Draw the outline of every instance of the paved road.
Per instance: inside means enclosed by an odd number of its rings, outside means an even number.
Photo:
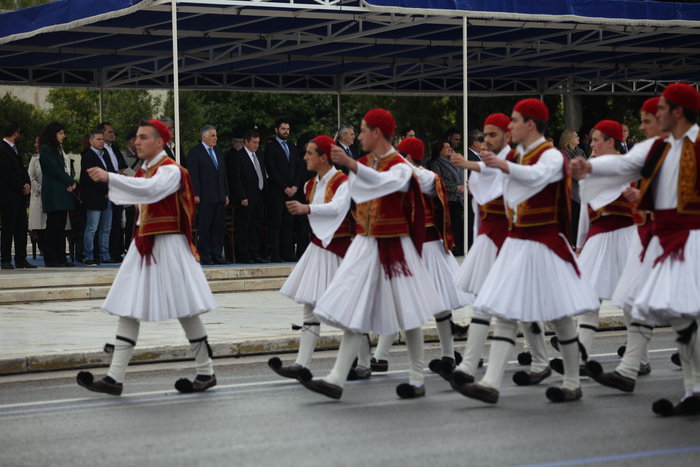
[[[178,395],[170,388],[178,377],[191,375],[191,363],[131,366],[124,396],[117,398],[90,393],[74,385],[75,371],[0,377],[0,466],[58,465],[239,466],[344,466],[373,465],[388,466],[475,466],[572,465],[697,466],[700,462],[699,418],[662,419],[652,415],[650,404],[659,397],[681,395],[681,374],[669,361],[674,338],[670,331],[659,330],[652,344],[652,374],[641,379],[635,394],[629,395],[604,388],[589,380],[583,382],[584,400],[559,406],[547,402],[543,387],[515,388],[508,376],[498,406],[488,406],[453,392],[441,378],[431,375],[426,378],[428,398],[403,402],[395,397],[394,386],[405,379],[406,357],[402,347],[394,351],[389,374],[347,385],[342,401],[332,401],[303,389],[299,384],[282,380],[266,369],[266,357],[216,360],[219,385],[213,392],[194,395]],[[599,335],[594,353],[610,368],[617,361],[615,350],[624,340],[624,334],[607,332]],[[324,375],[332,365],[334,352],[321,352],[314,364],[317,375]],[[426,351],[427,360],[439,354],[433,345]]]

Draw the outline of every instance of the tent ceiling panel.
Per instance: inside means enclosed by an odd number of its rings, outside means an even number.
[[[272,90],[282,92],[328,92],[398,94],[460,94],[462,90],[462,17],[468,18],[470,92],[478,94],[655,92],[657,86],[673,80],[693,80],[700,75],[700,5],[620,0],[569,0],[558,2],[492,0],[321,0],[191,0],[177,3],[180,86],[185,89]],[[0,83],[14,85],[132,87],[171,88],[172,80],[171,3],[166,0],[61,0],[52,3],[0,15]]]

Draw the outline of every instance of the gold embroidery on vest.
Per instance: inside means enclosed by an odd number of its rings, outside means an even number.
[[[682,147],[678,179],[678,205],[677,212],[681,214],[696,214],[700,213],[700,208],[697,207],[700,202],[700,194],[696,191],[697,177],[697,161],[693,143],[685,136]],[[691,202],[695,206],[688,206]]]

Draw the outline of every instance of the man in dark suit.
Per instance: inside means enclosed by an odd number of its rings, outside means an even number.
[[[194,200],[197,205],[198,247],[202,264],[229,264],[222,256],[223,246],[224,224],[224,209],[229,203],[229,189],[226,163],[223,153],[216,147],[218,138],[216,127],[209,125],[204,125],[200,131],[201,143],[191,148],[188,154],[189,169],[194,189]]]
[[[123,243],[123,237],[122,220],[123,206],[114,204],[110,200],[111,216],[112,221],[110,231],[109,248],[110,258],[105,263],[120,263],[124,254],[126,249]],[[105,155],[108,156],[113,166],[117,172],[123,174],[127,167],[126,161],[118,146],[114,144],[116,137],[116,133],[110,122],[100,122],[97,128],[102,130],[104,135],[104,147]]]
[[[346,124],[342,124],[338,130],[336,142],[338,146],[342,148],[346,153],[350,157],[356,160],[359,159],[358,154],[352,148],[354,144],[355,140],[355,132],[353,127]]]
[[[239,152],[231,151],[227,157],[229,184],[235,208],[235,219],[239,262],[243,263],[264,262],[270,262],[260,256],[260,242],[264,209],[264,192],[266,177],[264,166],[257,154],[260,142],[259,134],[253,130],[248,130],[244,136],[243,148]]]
[[[95,129],[89,135],[90,147],[81,153],[81,163],[80,186],[82,199],[86,213],[86,225],[83,238],[84,248],[83,257],[85,265],[94,265],[100,262],[110,261],[109,242],[112,220],[111,202],[107,199],[108,189],[107,183],[93,181],[86,170],[97,166],[110,172],[117,172],[110,158],[104,148],[104,132],[100,129]],[[95,238],[99,228],[99,253],[95,254]]]
[[[0,217],[2,224],[2,232],[0,238],[1,269],[28,268],[36,268],[36,266],[29,263],[26,258],[27,248],[27,234],[28,222],[26,208],[27,195],[30,191],[30,179],[24,166],[16,143],[20,135],[20,128],[15,122],[8,122],[3,125],[2,132],[2,141],[0,141]],[[12,266],[12,246],[13,238],[15,245],[15,264]]]
[[[266,144],[265,151],[265,163],[269,177],[269,211],[268,215],[269,227],[268,231],[270,248],[271,262],[296,261],[293,243],[293,217],[285,207],[285,202],[293,200],[301,183],[301,177],[299,159],[297,148],[288,141],[290,130],[290,124],[284,119],[279,119],[275,124],[275,137]]]

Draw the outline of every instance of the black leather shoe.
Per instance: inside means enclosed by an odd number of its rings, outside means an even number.
[[[257,257],[253,262],[258,263],[269,263],[271,262],[269,259],[261,257]],[[282,262],[280,261],[272,261],[273,262]]]
[[[652,408],[653,412],[662,416],[671,416],[694,415],[700,414],[700,396],[693,395],[687,398],[674,406],[672,402],[667,399],[660,399],[654,402]]]
[[[37,268],[37,266],[26,261],[23,262],[15,265],[17,266],[14,267],[19,268],[32,269]]]
[[[372,371],[371,368],[366,368],[361,366],[357,366],[350,369],[347,379],[351,381],[369,379],[371,376]]]
[[[223,258],[217,258],[213,261],[218,265],[226,265],[231,263],[227,260]]]
[[[425,396],[425,385],[416,386],[406,383],[402,383],[397,386],[396,391],[397,395],[402,399],[409,399],[423,397]]]
[[[615,371],[611,372],[605,372],[595,375],[591,375],[592,379],[605,386],[617,389],[624,392],[633,392],[636,384],[635,380],[624,376]]]
[[[440,359],[435,359],[430,361],[429,365],[429,369],[433,372],[438,374],[444,379],[449,382],[452,373],[456,366],[455,359],[448,357],[443,357]]]
[[[277,263],[283,262],[281,257],[279,257],[273,256],[273,258],[272,256],[268,262]],[[257,262],[261,262],[263,261],[259,261]]]
[[[560,387],[549,387],[546,392],[546,396],[550,401],[554,403],[569,402],[578,400],[582,398],[582,392],[580,387],[573,390],[568,389]]]
[[[516,372],[513,376],[513,380],[515,384],[520,386],[537,385],[552,374],[551,368],[547,367],[545,369],[539,372],[532,372],[520,371]]]
[[[497,403],[499,396],[499,390],[475,383],[470,383],[455,389],[463,395],[475,399],[488,403],[493,404]]]
[[[640,366],[638,372],[638,376],[643,376],[647,375],[651,373],[651,367],[649,362],[640,362]]]
[[[473,383],[475,380],[474,376],[459,370],[454,370],[450,376],[449,381],[454,390],[458,390],[456,386],[462,386],[468,384]]]
[[[100,380],[95,381],[92,373],[86,371],[82,371],[78,373],[76,380],[79,385],[91,391],[103,393],[118,396],[122,394],[124,384],[115,382],[111,377],[106,376]]]
[[[277,374],[283,377],[294,379],[298,379],[301,372],[304,368],[303,366],[297,364],[293,364],[289,366],[283,366],[281,360],[277,357],[273,357],[268,360],[268,366]]]
[[[75,267],[75,264],[71,262],[65,262],[61,264],[60,263],[60,267]]]
[[[387,372],[388,370],[388,361],[386,360],[381,360],[383,359],[378,360],[374,358],[372,358],[370,363],[371,369],[374,372]]]
[[[8,262],[6,262],[0,264],[0,269],[6,270],[10,270],[15,269],[15,268],[12,263]]]
[[[336,400],[342,398],[343,389],[339,386],[329,383],[322,379],[312,379],[307,381],[301,380],[302,385],[308,389],[312,391],[323,395]]]
[[[122,260],[121,258],[112,258],[102,261],[105,264],[119,264],[123,261]]]
[[[175,382],[175,389],[182,393],[202,392],[212,387],[216,386],[217,382],[215,375],[198,375],[193,382],[184,377]]]

